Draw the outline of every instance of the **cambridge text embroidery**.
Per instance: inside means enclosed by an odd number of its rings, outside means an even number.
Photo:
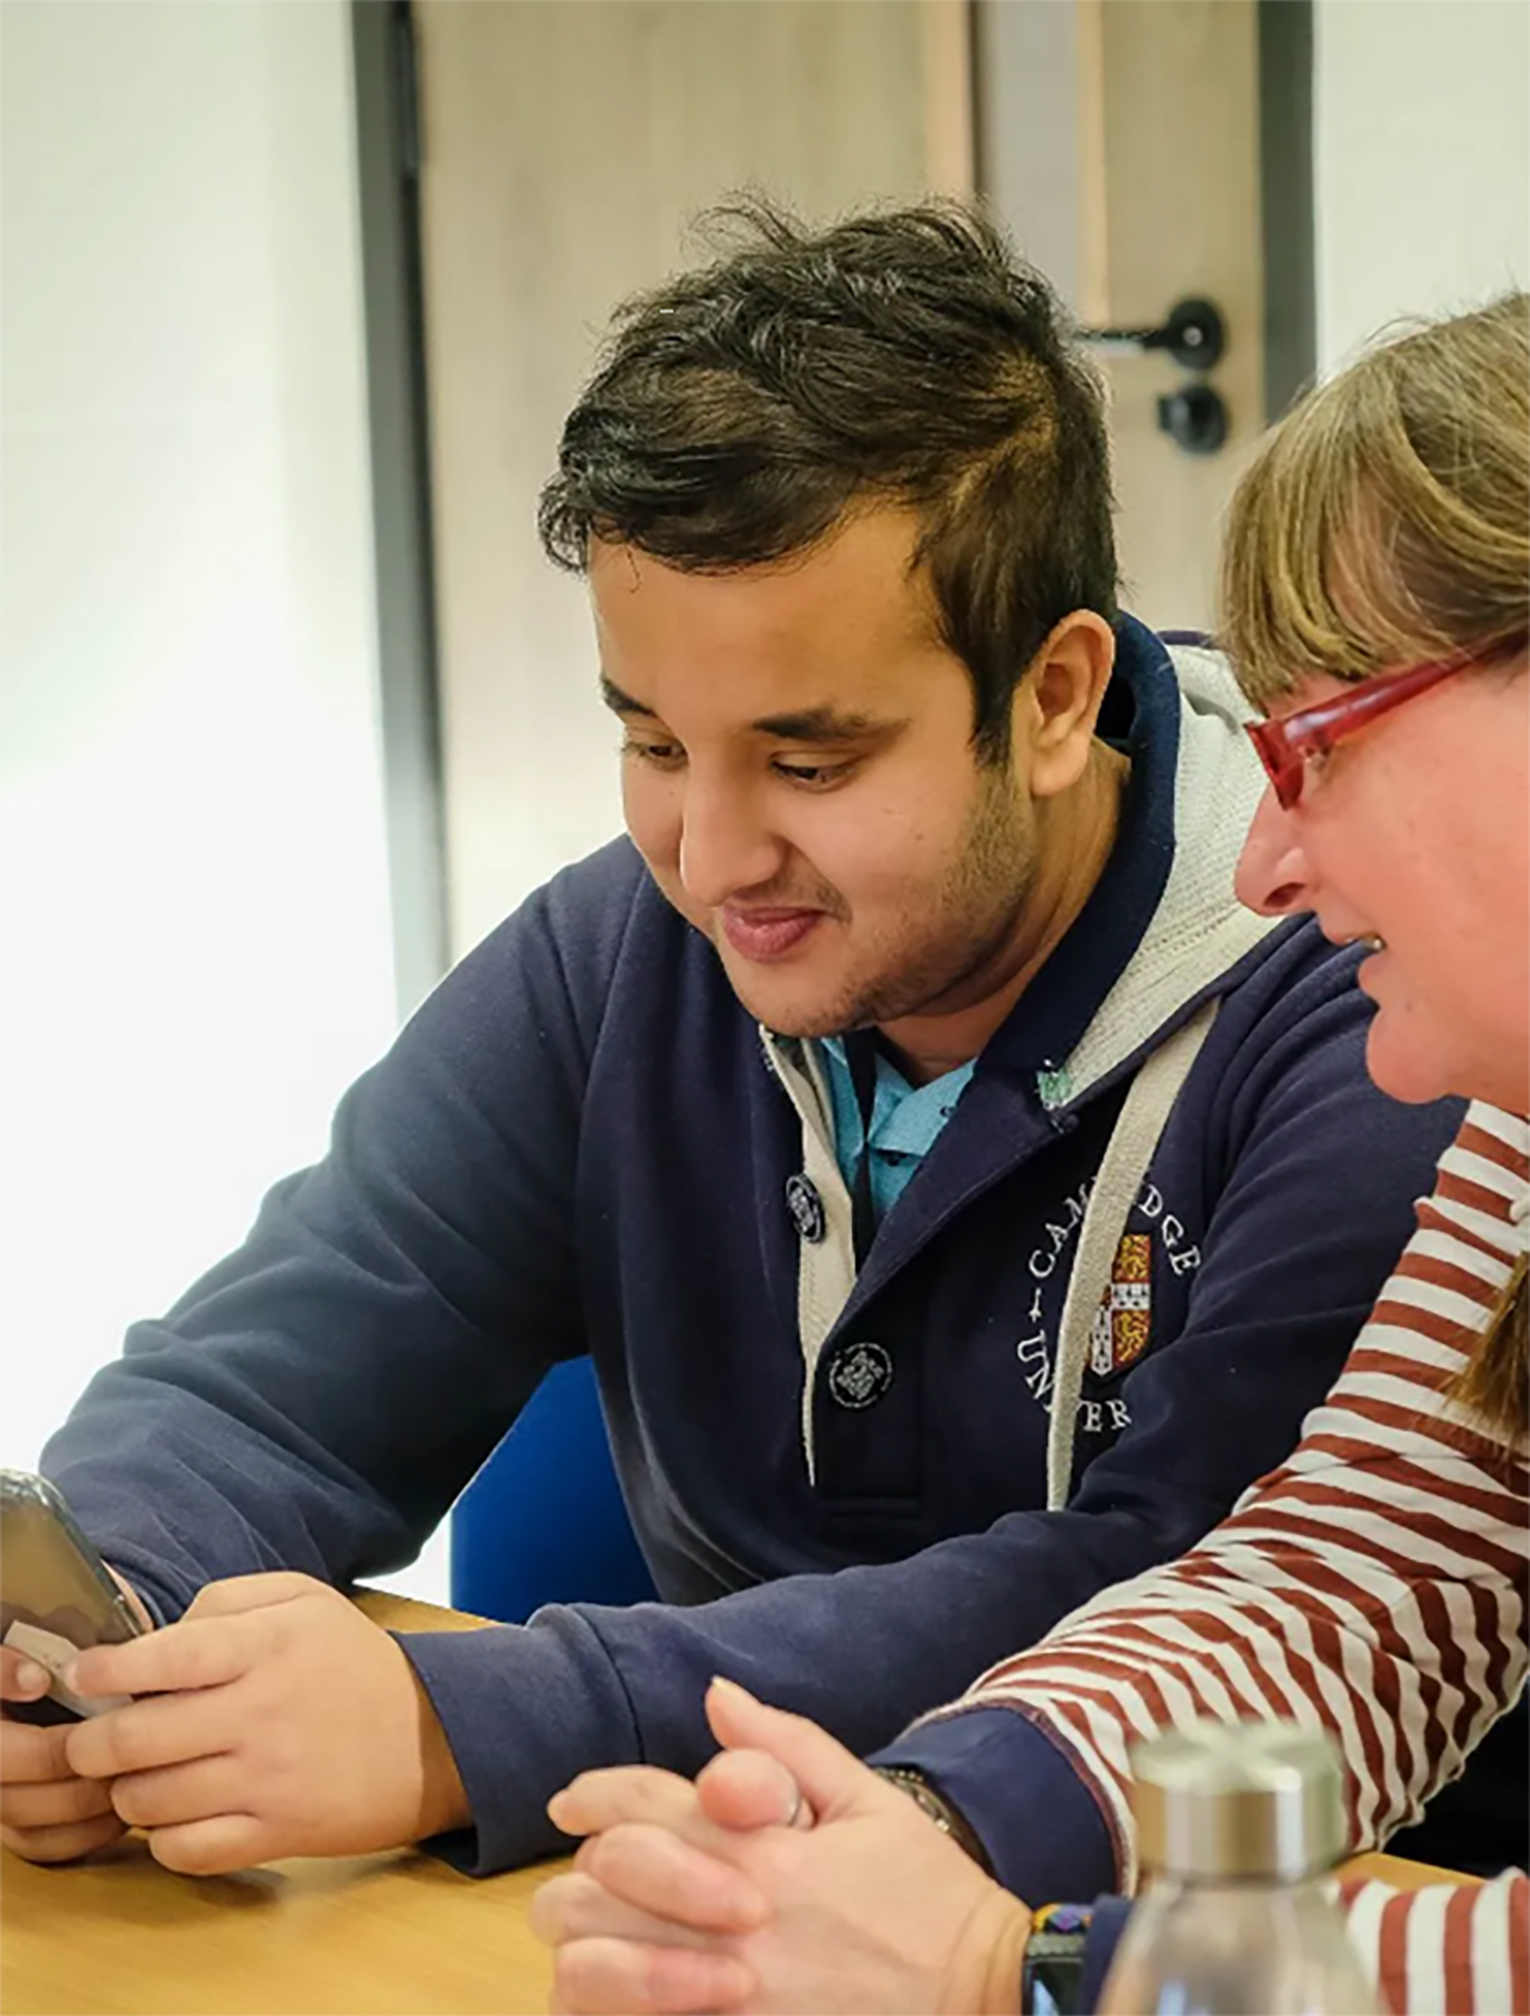
[[[1090,1329],[1088,1369],[1099,1380],[1116,1380],[1145,1356],[1152,1342],[1152,1265],[1155,1240],[1167,1265],[1178,1276],[1194,1273],[1201,1265],[1201,1253],[1155,1183],[1145,1181],[1132,1209],[1133,1228],[1123,1235],[1113,1262],[1110,1279]],[[1055,1334],[1065,1293],[1069,1254],[1087,1209],[1093,1179],[1065,1197],[1044,1225],[1043,1239],[1028,1256],[1028,1270],[1037,1285],[1027,1312],[1027,1330],[1014,1347],[1029,1393],[1045,1410],[1050,1408],[1055,1362]],[[1078,1420],[1081,1433],[1118,1432],[1131,1424],[1131,1414],[1124,1399],[1111,1397],[1079,1399]]]

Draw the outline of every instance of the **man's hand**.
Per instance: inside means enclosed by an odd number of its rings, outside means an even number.
[[[558,1827],[586,1837],[573,1873],[554,1878],[537,1894],[532,1924],[555,1951],[554,2009],[569,2016],[610,2012],[924,2011],[1014,2012],[1030,1913],[983,1874],[902,1792],[881,1780],[814,1724],[767,1707],[731,1683],[718,1681],[707,1694],[707,1715],[724,1751],[692,1784],[670,1773],[637,1767],[584,1774],[549,1804]]]
[[[96,1647],[81,1654],[66,1678],[77,1694],[145,1696],[66,1730],[40,1731],[91,1803],[80,1819],[103,1828],[107,1796],[114,1821],[144,1828],[152,1854],[165,1866],[186,1873],[215,1874],[286,1856],[352,1854],[408,1843],[469,1822],[465,1796],[441,1727],[401,1648],[336,1590],[298,1573],[269,1573],[218,1581],[200,1592],[181,1621],[124,1645]]]
[[[33,1862],[50,1863],[74,1860],[120,1837],[125,1827],[111,1805],[110,1788],[78,1775],[68,1762],[65,1745],[73,1725],[34,1726],[0,1718],[0,1842]],[[0,1702],[34,1702],[47,1695],[51,1675],[9,1647],[0,1647]]]
[[[71,1725],[43,1727],[19,1723],[0,1718],[0,1841],[24,1858],[44,1864],[76,1859],[112,1842],[126,1830],[111,1805],[109,1787],[79,1776],[68,1763],[64,1744]],[[36,1702],[48,1693],[51,1677],[40,1665],[9,1648],[0,1647],[0,1702]],[[153,1623],[134,1589],[114,1570],[110,1570],[145,1632]]]

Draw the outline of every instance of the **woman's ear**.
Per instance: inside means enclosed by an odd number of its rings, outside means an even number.
[[[1113,666],[1115,641],[1111,626],[1093,611],[1077,610],[1062,619],[1044,641],[1016,689],[1012,715],[1012,747],[1018,764],[1023,764],[1027,786],[1033,798],[1053,797],[1078,782],[1087,764],[1101,706]]]

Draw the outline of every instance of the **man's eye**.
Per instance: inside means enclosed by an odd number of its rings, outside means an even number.
[[[778,773],[789,780],[806,788],[824,790],[845,781],[857,766],[854,761],[813,764],[794,763],[778,760],[775,766]]]
[[[628,736],[620,744],[620,753],[625,758],[634,758],[661,769],[670,769],[678,766],[684,759],[684,750],[678,743],[664,743],[644,742]]]

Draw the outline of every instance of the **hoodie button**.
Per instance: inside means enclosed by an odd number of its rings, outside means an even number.
[[[795,1174],[786,1181],[785,1192],[787,1205],[799,1235],[806,1242],[816,1244],[821,1242],[826,1234],[826,1218],[822,1201],[817,1188],[809,1178],[801,1174]]]
[[[872,1406],[886,1394],[893,1383],[894,1367],[890,1353],[878,1343],[864,1341],[842,1346],[829,1359],[826,1377],[830,1397],[840,1406],[853,1411],[858,1411]]]

